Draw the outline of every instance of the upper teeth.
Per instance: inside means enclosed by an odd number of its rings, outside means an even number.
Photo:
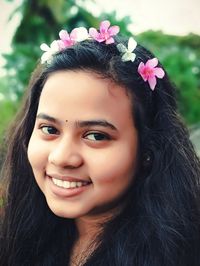
[[[72,181],[74,182],[59,180],[61,179],[52,178],[53,183],[58,186],[60,187],[67,188],[71,188],[80,187],[87,184],[89,183],[85,181],[82,182],[78,181],[80,182],[76,182]]]

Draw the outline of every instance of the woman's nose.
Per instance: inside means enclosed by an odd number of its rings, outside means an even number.
[[[76,168],[81,166],[83,162],[83,159],[81,155],[80,148],[78,145],[70,140],[66,140],[66,139],[56,143],[54,143],[54,144],[50,151],[48,159],[50,163],[51,163],[59,167],[66,168]]]

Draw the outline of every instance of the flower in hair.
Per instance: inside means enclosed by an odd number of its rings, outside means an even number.
[[[165,73],[163,69],[155,66],[159,65],[158,64],[158,59],[156,58],[152,58],[154,59],[149,59],[145,65],[142,61],[139,65],[138,68],[138,72],[146,83],[147,80],[152,91],[153,90],[154,90],[157,83],[156,77],[161,79],[164,77]]]
[[[128,48],[122,44],[121,43],[117,45],[117,50],[118,48],[119,52],[123,54],[122,57],[122,61],[124,62],[128,61],[132,61],[133,62],[135,60],[136,56],[136,54],[132,52],[136,49],[137,43],[133,38],[134,37],[130,37],[128,43]]]
[[[41,58],[41,63],[44,64],[45,62],[49,62],[51,61],[54,54],[58,52],[59,52],[59,46],[57,41],[55,40],[50,44],[50,48],[47,44],[44,43],[40,45],[40,49],[44,51],[44,52]]]
[[[66,49],[64,48],[69,47],[73,45],[77,42],[80,42],[88,38],[89,36],[87,29],[83,27],[79,27],[72,30],[70,34],[65,30],[61,30],[59,33],[60,40],[58,40],[58,43],[61,50]]]
[[[117,35],[120,29],[119,26],[111,26],[110,28],[110,22],[107,20],[100,22],[100,28],[99,32],[94,28],[90,28],[89,31],[89,35],[94,39],[99,42],[104,42],[104,40],[106,44],[109,44],[114,43],[114,39],[115,38],[111,37]]]

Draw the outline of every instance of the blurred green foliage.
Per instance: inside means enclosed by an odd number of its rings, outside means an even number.
[[[137,36],[137,40],[146,47],[150,49],[157,56],[164,66],[168,73],[171,79],[176,86],[177,90],[177,94],[179,109],[186,122],[190,125],[200,122],[200,36],[194,34],[190,34],[186,36],[172,36],[164,34],[161,32],[157,32],[149,31],[141,34]]]
[[[4,55],[6,62],[6,67],[7,73],[6,77],[0,78],[0,115],[1,119],[0,128],[0,143],[2,140],[3,133],[9,122],[13,116],[15,114],[31,74],[35,67],[41,55],[39,47],[42,42],[51,43],[51,41],[58,38],[58,33],[63,27],[69,31],[78,26],[92,27],[99,27],[99,22],[104,19],[109,19],[111,23],[119,25],[122,34],[131,35],[128,27],[132,22],[129,16],[119,19],[117,17],[116,12],[100,14],[98,18],[93,15],[84,7],[86,3],[92,1],[82,0],[59,0],[55,1],[51,0],[43,0],[39,1],[29,0],[24,0],[15,13],[19,11],[22,17],[21,22],[14,35],[12,45],[12,53]],[[177,95],[181,113],[188,124],[193,124],[199,122],[200,116],[200,36],[194,35],[190,35],[183,37],[165,35],[161,32],[148,31],[135,36],[136,40],[152,51],[160,60],[163,64],[177,88]]]

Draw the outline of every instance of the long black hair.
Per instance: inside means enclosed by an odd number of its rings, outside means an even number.
[[[116,38],[115,43],[107,45],[90,39],[76,44],[54,55],[51,63],[43,66],[39,65],[33,75],[22,107],[8,137],[8,151],[4,166],[3,176],[8,182],[8,193],[1,233],[0,262],[2,266],[23,266],[32,265],[45,266],[68,265],[70,253],[73,243],[76,230],[73,220],[56,217],[49,209],[42,193],[36,184],[31,167],[27,158],[27,148],[34,125],[41,92],[45,82],[52,73],[62,70],[85,71],[92,71],[125,87],[132,99],[132,109],[133,117],[139,136],[139,157],[137,170],[133,186],[129,189],[124,208],[116,217],[103,225],[103,232],[100,236],[98,247],[87,260],[85,266],[161,266],[199,266],[200,262],[199,248],[200,244],[200,164],[189,139],[189,135],[177,112],[174,87],[169,80],[166,72],[164,79],[159,79],[154,92],[150,89],[148,83],[143,81],[137,70],[140,62],[145,62],[155,56],[138,44],[135,50],[136,58],[134,62],[123,62],[116,46],[118,42],[128,44],[126,39]]]

